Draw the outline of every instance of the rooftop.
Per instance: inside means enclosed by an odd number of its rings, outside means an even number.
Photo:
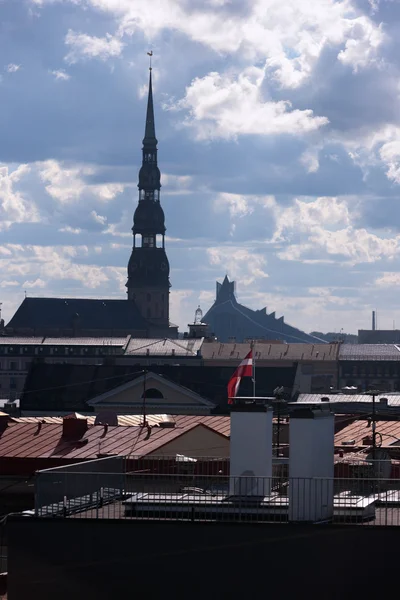
[[[125,351],[125,355],[134,355],[141,356],[145,355],[156,356],[171,356],[171,355],[183,357],[196,357],[198,352],[201,350],[203,342],[203,338],[195,339],[185,339],[175,340],[166,338],[160,339],[130,338],[129,342]]]
[[[80,429],[77,435],[72,437],[63,435],[63,419],[59,421],[57,417],[39,418],[9,418],[7,427],[0,429],[0,458],[24,458],[76,460],[88,460],[96,458],[100,455],[112,455],[136,457],[145,456],[160,451],[163,446],[197,427],[205,427],[217,434],[228,438],[230,430],[229,417],[191,416],[185,416],[177,415],[172,417],[175,427],[163,427],[159,425],[164,420],[159,416],[154,419],[149,418],[149,428],[135,424],[130,426],[115,426],[93,425],[88,422],[88,429]],[[207,448],[196,449],[205,455]]]
[[[11,330],[30,330],[43,331],[51,329],[57,330],[61,329],[96,330],[125,330],[130,328],[134,330],[147,331],[148,325],[141,316],[136,306],[125,299],[98,299],[76,298],[44,298],[26,297],[6,327]]]
[[[348,425],[335,435],[335,446],[370,446],[372,437],[372,428],[367,426],[368,422],[364,419],[353,422]],[[379,421],[376,423],[377,439],[377,444],[381,447],[400,446],[400,421]],[[362,442],[368,438],[366,443]]]
[[[255,345],[255,359],[262,360],[313,361],[334,361],[337,359],[339,344],[321,344],[299,343],[288,344],[284,343],[271,343],[259,341]],[[236,360],[244,358],[249,351],[250,343],[235,343],[205,342],[202,346],[201,350],[202,358],[207,359]]]
[[[323,398],[327,398],[331,404],[343,404],[364,403],[368,403],[372,404],[373,400],[372,396],[367,394],[331,394],[327,393],[313,394],[308,393],[306,394],[300,394],[296,403],[305,404],[322,404],[326,402],[321,399]],[[385,399],[387,399],[387,406],[400,406],[400,394],[388,393],[384,393],[382,394],[378,394],[375,398],[377,409],[382,405],[386,405]]]
[[[341,344],[339,351],[339,360],[400,360],[400,346],[393,344]]]

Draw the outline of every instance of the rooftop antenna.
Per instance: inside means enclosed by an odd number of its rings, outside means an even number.
[[[147,424],[146,411],[146,395],[147,387],[146,389],[147,379],[147,369],[144,369],[143,378],[143,391],[142,398],[143,402],[142,404],[143,418],[142,427],[147,427],[148,423]]]

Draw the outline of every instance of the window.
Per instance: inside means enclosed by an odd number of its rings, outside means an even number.
[[[18,363],[15,361],[10,361],[9,365],[10,365],[9,369],[13,371],[18,370]]]
[[[140,194],[139,198],[140,200],[144,200],[145,198],[145,192],[144,190],[140,190]]]
[[[153,248],[154,246],[154,236],[143,236],[143,247],[149,247]]]
[[[164,397],[161,391],[156,388],[149,388],[142,394],[142,398],[151,399],[163,399]]]
[[[12,377],[10,379],[10,389],[16,389],[17,385],[16,380],[16,378]]]
[[[147,308],[147,318],[151,318],[151,309],[149,308]]]
[[[151,300],[151,294],[149,293],[148,292],[146,297],[148,302],[152,301]]]

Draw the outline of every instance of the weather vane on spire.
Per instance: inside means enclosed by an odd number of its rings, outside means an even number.
[[[152,60],[153,52],[152,49],[149,53],[148,51],[147,54],[150,58],[150,64],[149,69],[151,72],[152,68]]]

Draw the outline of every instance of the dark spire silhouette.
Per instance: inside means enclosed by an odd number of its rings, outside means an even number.
[[[153,146],[157,145],[157,141],[155,131],[154,109],[153,104],[152,79],[152,69],[150,66],[149,73],[149,83],[148,98],[145,131],[145,135],[143,140],[143,144],[147,146]]]

